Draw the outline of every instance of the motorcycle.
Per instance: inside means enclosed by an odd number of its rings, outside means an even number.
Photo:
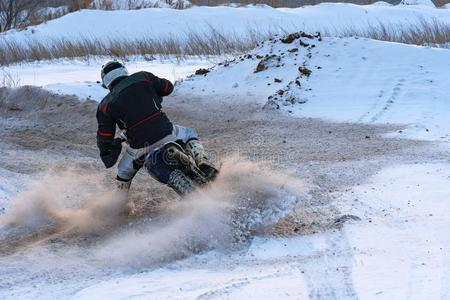
[[[184,149],[182,141],[170,141],[161,146],[151,150],[143,159],[143,166],[152,177],[158,181],[171,187],[177,193],[182,196],[189,194],[198,188],[205,186],[214,180],[218,174],[218,169],[211,164],[199,166],[191,155]],[[120,136],[122,141],[126,143],[126,134],[124,131]]]

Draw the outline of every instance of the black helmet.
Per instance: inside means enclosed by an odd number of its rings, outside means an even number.
[[[109,89],[114,81],[115,81],[120,78],[128,76],[128,72],[125,66],[121,63],[115,60],[114,61],[110,61],[105,64],[102,66],[101,75],[102,80],[104,87],[108,88]]]

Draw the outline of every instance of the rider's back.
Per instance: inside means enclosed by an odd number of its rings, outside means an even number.
[[[145,72],[138,72],[126,77],[116,84],[111,91],[102,101],[99,105],[99,110],[104,114],[106,118],[111,118],[122,129],[126,129],[128,141],[132,148],[141,148],[147,145],[153,144],[171,133],[173,126],[165,113],[161,111],[162,96],[170,94],[173,89],[173,85],[167,80],[158,78],[151,73]]]

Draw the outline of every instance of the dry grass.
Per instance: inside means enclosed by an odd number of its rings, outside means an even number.
[[[450,24],[444,23],[434,19],[430,20],[422,19],[418,19],[417,21],[407,25],[406,26],[380,23],[375,25],[368,25],[363,29],[359,29],[355,27],[351,27],[344,30],[336,30],[327,32],[325,35],[331,36],[352,37],[356,36],[361,37],[365,37],[377,40],[402,43],[407,44],[417,45],[449,48],[450,44]]]
[[[268,5],[275,8],[284,7],[295,8],[307,5],[314,5],[327,2],[352,3],[360,5],[364,5],[371,4],[378,1],[376,0],[314,0],[238,0],[234,1],[224,0],[191,0],[192,4],[198,6],[208,6],[231,5],[229,4],[241,6],[252,4],[263,4]],[[394,3],[400,2],[395,0],[387,0],[387,2]]]
[[[0,66],[23,61],[34,61],[64,58],[87,58],[98,55],[110,56],[123,59],[129,56],[137,55],[146,56],[159,55],[163,57],[168,56],[175,56],[179,58],[186,56],[202,56],[232,54],[241,54],[255,47],[259,41],[265,40],[277,33],[285,33],[281,27],[268,32],[254,28],[248,30],[244,36],[229,34],[210,26],[205,34],[187,30],[183,35],[176,37],[154,38],[148,37],[137,40],[117,39],[112,39],[100,41],[87,38],[80,40],[66,38],[52,39],[44,41],[40,40],[30,40],[20,42],[6,39],[0,40]],[[406,26],[379,23],[375,25],[369,25],[361,29],[354,27],[336,30],[328,30],[324,35],[329,36],[352,37],[356,36],[391,42],[439,47],[450,47],[450,25],[434,20],[420,19]]]
[[[445,5],[450,3],[450,0],[436,0],[436,5],[437,7],[441,7]]]
[[[136,55],[149,56],[153,55],[168,56],[175,56],[181,58],[185,56],[202,56],[232,54],[237,54],[245,52],[255,47],[257,43],[274,35],[276,31],[269,31],[249,30],[244,37],[231,34],[224,35],[221,31],[210,26],[206,33],[199,33],[192,31],[185,32],[183,38],[176,38],[171,36],[163,38],[154,38],[148,37],[137,40],[117,39],[112,39],[101,41],[88,38],[75,40],[66,38],[57,38],[44,41],[40,40],[29,40],[25,42],[20,42],[6,39],[0,40],[0,65],[7,65],[13,63],[24,61],[35,61],[62,58],[88,58],[89,56],[104,55],[123,59],[129,56]],[[277,32],[281,32],[280,28]]]
[[[149,1],[149,2],[141,0],[128,0],[126,4],[126,9],[132,10],[136,10],[146,8],[160,8],[169,6],[175,9],[185,9],[191,7],[190,2],[181,0],[167,0],[153,1],[155,2]],[[119,6],[111,0],[92,0],[88,8],[98,9],[103,10],[114,10],[119,8]]]
[[[83,9],[87,9],[91,7],[92,3],[92,1],[90,0],[71,0],[68,4],[68,8],[69,12],[74,12]]]
[[[13,74],[10,72],[6,70],[1,70],[0,77],[0,88],[4,87],[11,88],[17,87],[20,86],[20,79],[17,74]]]

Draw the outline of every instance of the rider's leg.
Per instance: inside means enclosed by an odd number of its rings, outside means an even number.
[[[134,215],[136,214],[136,210],[135,203],[131,200],[130,200],[128,196],[130,187],[132,180],[133,179],[127,180],[126,180],[118,176],[116,178],[116,187],[118,191],[117,192],[121,198],[122,198],[127,201],[126,202],[125,207],[126,207],[125,212],[130,215]]]
[[[139,169],[134,169],[133,163],[135,156],[131,148],[127,147],[126,151],[122,157],[118,165],[118,171],[116,179],[117,180],[116,184],[118,189],[122,191],[128,192],[132,180]]]
[[[192,157],[193,157],[199,167],[202,163],[209,161],[208,160],[208,156],[205,151],[203,146],[199,141],[199,140],[195,138],[187,141],[185,145],[185,148]]]
[[[204,149],[203,145],[196,139],[191,139],[185,144],[185,148],[189,154],[193,157],[198,167],[209,179],[213,179],[217,175],[218,171],[216,167],[211,163],[207,154]]]
[[[131,184],[132,180],[143,164],[139,162],[143,159],[139,155],[145,151],[141,149],[133,149],[128,146],[118,165],[118,171],[116,179],[116,185],[118,192],[125,198],[127,202],[126,206],[130,214],[135,214],[135,206],[133,201],[128,198],[128,194]]]
[[[127,193],[129,193],[128,192],[130,188],[132,179],[128,180],[122,178],[118,176],[116,178],[116,186],[119,191],[123,191]]]

